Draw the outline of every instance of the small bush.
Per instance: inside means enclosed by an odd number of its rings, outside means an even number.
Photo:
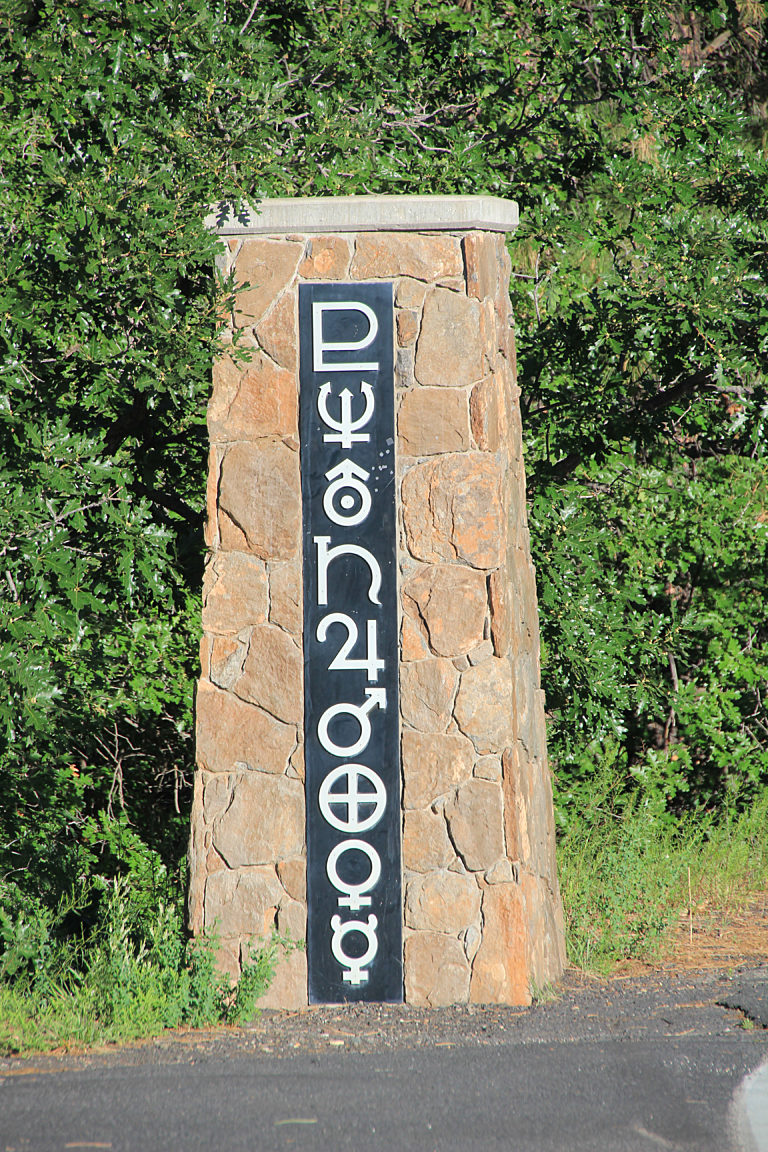
[[[173,900],[171,883],[149,913],[146,889],[132,878],[110,880],[97,905],[96,921],[87,932],[83,927],[83,911],[95,898],[92,892],[76,908],[72,900],[64,901],[55,915],[43,908],[17,907],[15,913],[0,911],[0,1053],[89,1045],[97,1042],[133,1040],[172,1028],[238,1023],[254,1015],[256,1003],[268,987],[280,955],[294,946],[276,936],[254,948],[236,987],[216,969],[216,937],[192,941],[186,936],[180,900]],[[80,929],[66,931],[74,912]]]

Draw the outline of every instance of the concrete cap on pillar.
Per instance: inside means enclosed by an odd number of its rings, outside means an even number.
[[[360,196],[275,198],[263,200],[254,208],[244,204],[237,212],[230,203],[222,201],[212,206],[205,222],[207,227],[222,236],[233,235],[290,233],[328,233],[370,231],[453,231],[480,230],[500,232],[514,231],[518,224],[518,207],[516,202],[493,196],[366,195]]]

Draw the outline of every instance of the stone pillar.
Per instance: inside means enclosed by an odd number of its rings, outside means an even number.
[[[553,811],[540,677],[536,591],[528,538],[520,419],[504,234],[517,224],[514,204],[485,197],[351,197],[263,202],[256,216],[211,218],[225,245],[221,268],[244,284],[231,320],[251,358],[224,357],[215,365],[208,419],[211,441],[201,677],[197,697],[197,772],[191,834],[190,924],[195,933],[217,927],[224,965],[236,977],[244,946],[276,929],[298,940],[304,936],[306,917],[302,670],[302,551],[298,413],[298,285],[303,282],[393,282],[395,306],[400,615],[400,690],[405,1000],[431,1006],[462,1002],[528,1004],[532,990],[558,979],[564,964],[563,927],[555,864]],[[282,962],[264,1004],[292,1008],[307,1003],[306,956],[300,949]]]

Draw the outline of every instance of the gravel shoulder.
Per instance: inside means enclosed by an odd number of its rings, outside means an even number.
[[[111,1046],[86,1052],[58,1052],[43,1056],[0,1060],[0,1077],[86,1067],[186,1062],[217,1056],[263,1056],[270,1059],[322,1053],[472,1049],[493,1047],[695,1038],[736,1040],[768,1050],[768,962],[690,971],[658,970],[650,974],[597,979],[570,968],[556,991],[528,1008],[470,1005],[424,1010],[402,1005],[374,1005],[317,1006],[301,1012],[264,1011],[250,1024],[237,1028],[169,1032],[157,1039],[124,1046]],[[765,1009],[763,1016],[753,1010],[761,1003]]]
[[[673,934],[665,961],[655,966],[632,964],[603,979],[570,968],[558,986],[528,1008],[469,1005],[424,1010],[403,1005],[316,1006],[300,1012],[264,1011],[245,1027],[170,1031],[155,1039],[122,1046],[0,1059],[0,1076],[96,1066],[186,1062],[210,1056],[260,1055],[278,1059],[300,1054],[468,1049],[516,1045],[559,1044],[595,1041],[633,1041],[699,1037],[738,1040],[768,1050],[768,894],[763,894],[727,917],[702,910],[682,920]]]

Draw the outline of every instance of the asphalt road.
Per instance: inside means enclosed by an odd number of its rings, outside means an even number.
[[[768,984],[768,968],[747,972],[567,986],[560,997],[530,1010],[462,1008],[431,1012],[376,1006],[269,1015],[234,1034],[189,1034],[127,1049],[45,1060],[0,1062],[0,1152],[51,1152],[62,1149],[168,1150],[367,1150],[573,1152],[643,1152],[660,1149],[730,1152],[768,1152],[768,1030],[726,999],[751,996],[758,1007]]]

